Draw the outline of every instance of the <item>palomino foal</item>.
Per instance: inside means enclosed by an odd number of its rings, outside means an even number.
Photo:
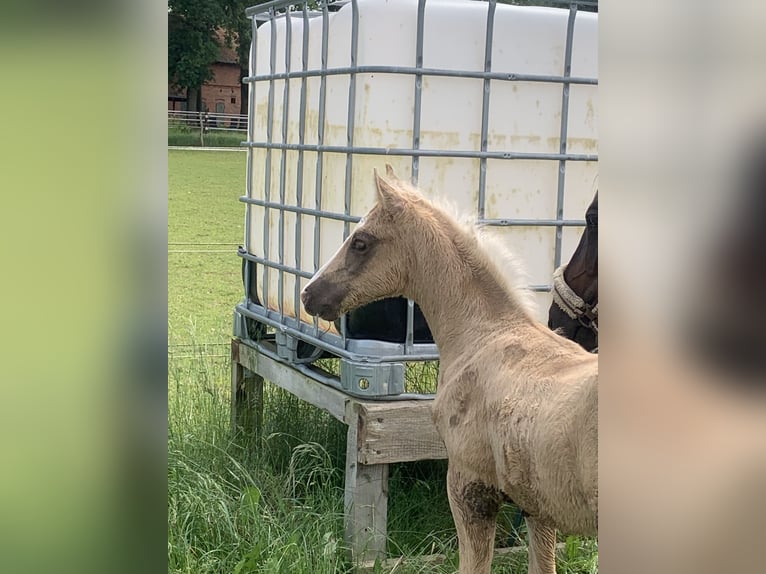
[[[529,534],[529,573],[555,574],[555,528],[574,534],[597,534],[597,357],[534,320],[524,306],[519,292],[511,286],[486,252],[475,229],[465,227],[395,177],[387,165],[388,180],[375,174],[379,201],[331,259],[304,288],[301,297],[307,312],[330,321],[360,306],[385,297],[404,296],[418,302],[431,329],[440,354],[440,373],[432,417],[448,453],[448,496],[459,539],[460,573],[489,574],[493,554],[496,517],[502,502],[511,499],[525,512]]]

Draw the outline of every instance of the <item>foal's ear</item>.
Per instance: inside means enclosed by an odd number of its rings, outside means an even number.
[[[387,210],[398,210],[403,208],[404,204],[401,196],[397,189],[387,180],[383,178],[378,174],[377,169],[374,169],[374,174],[378,195],[379,203]]]
[[[396,179],[398,180],[399,179],[396,175],[392,166],[388,163],[386,163],[386,175],[390,178]]]

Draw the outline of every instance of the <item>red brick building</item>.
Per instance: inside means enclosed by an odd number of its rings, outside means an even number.
[[[201,87],[202,110],[218,113],[239,114],[241,107],[240,97],[241,93],[240,70],[235,49],[226,46],[223,31],[219,31],[218,38],[220,47],[217,60],[212,66],[214,77]]]
[[[216,113],[239,114],[241,109],[241,93],[240,70],[235,49],[229,48],[226,44],[223,31],[219,30],[217,34],[219,43],[218,57],[211,67],[213,78],[204,84],[201,89],[202,111],[208,111]],[[188,110],[188,103],[185,90],[180,91],[176,88],[169,86],[168,95],[168,110]]]

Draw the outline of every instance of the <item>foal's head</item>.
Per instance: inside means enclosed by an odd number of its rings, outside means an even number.
[[[412,191],[408,190],[406,184],[397,180],[391,167],[387,165],[387,176],[391,179],[384,179],[375,171],[374,176],[378,194],[378,202],[362,220],[333,257],[315,275],[302,291],[301,299],[307,312],[329,321],[335,320],[343,314],[371,302],[388,297],[402,295],[408,279],[408,270],[414,248],[412,231],[416,223],[411,207],[423,201]]]

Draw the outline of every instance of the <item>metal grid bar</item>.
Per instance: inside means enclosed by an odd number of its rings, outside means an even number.
[[[593,154],[572,154],[550,153],[491,151],[451,150],[436,150],[422,149],[416,150],[404,148],[356,147],[306,144],[288,144],[272,142],[247,142],[242,145],[246,147],[269,149],[284,149],[296,151],[301,149],[309,151],[318,151],[343,154],[354,153],[372,155],[399,156],[442,157],[476,159],[484,158],[491,159],[516,160],[553,160],[582,161],[589,162],[598,160],[598,156]]]
[[[299,129],[299,140],[302,145],[305,141],[307,78],[303,77],[301,81]],[[306,3],[304,3],[302,13],[303,32],[302,43],[302,68],[305,72],[308,68],[309,21]],[[297,162],[296,201],[298,206],[303,206],[304,150],[299,150]],[[302,221],[304,216],[300,213],[296,213],[295,245],[295,255],[296,267],[300,269],[302,265]],[[300,317],[300,282],[296,276],[293,298],[294,298],[294,312],[296,317]]]
[[[489,0],[487,15],[485,43],[484,73],[491,72],[492,49],[494,26],[494,20],[496,8],[496,0]],[[491,79],[485,77],[483,85],[481,132],[480,148],[481,152],[487,152]],[[487,157],[481,157],[480,162],[478,205],[478,217],[483,220],[485,213],[485,205],[487,166]]]
[[[256,88],[255,84],[250,84],[248,92],[248,141],[254,141],[255,137],[255,94]],[[256,72],[257,40],[258,35],[256,21],[252,20],[252,40],[250,50],[249,72],[252,76]],[[252,197],[253,153],[253,148],[247,149],[246,172],[246,197]],[[244,241],[245,251],[250,253],[251,215],[251,207],[246,207],[245,214],[244,235],[245,233]],[[245,300],[249,302],[251,287],[250,273],[247,269],[244,280],[245,296]]]
[[[286,143],[288,138],[289,102],[290,80],[285,78],[283,86],[282,142]],[[287,11],[285,15],[285,70],[289,73],[291,64],[292,28],[291,12]],[[284,239],[285,231],[284,210],[279,210],[278,231],[278,262],[284,266]],[[284,205],[285,201],[287,150],[282,150],[280,164],[279,203]],[[284,316],[284,272],[279,269],[278,292],[278,306],[280,315]]]
[[[248,308],[241,304],[236,306],[236,310],[243,315],[257,320],[280,331],[303,340],[319,348],[330,352],[334,355],[346,359],[374,364],[379,363],[400,362],[413,360],[412,356],[403,354],[374,356],[357,354],[300,330],[281,323],[268,316],[275,313],[260,306],[252,306]],[[417,356],[417,360],[426,361],[434,361],[439,359],[439,354],[425,353]],[[257,313],[252,309],[263,310],[265,314]]]
[[[244,10],[247,17],[254,18],[266,13],[267,10],[273,9],[277,10],[286,8],[297,4],[306,3],[299,0],[274,0],[258,5],[249,7]],[[337,1],[329,0],[320,0],[319,4],[324,7],[330,5],[341,6],[348,3],[348,0],[341,0]],[[598,7],[598,0],[575,0],[578,5],[586,7]],[[549,3],[554,4],[567,5],[573,2],[570,0],[548,0]]]
[[[257,349],[259,353],[277,362],[290,365],[293,369],[297,370],[313,380],[341,391],[346,392],[336,376],[334,376],[302,363],[290,363],[286,361],[275,352],[273,344],[269,345],[269,341],[253,341],[248,343],[248,346],[252,346]],[[434,394],[410,393],[405,392],[398,395],[370,396],[365,396],[364,401],[386,401],[433,400]],[[229,354],[222,354],[221,356],[229,356]]]
[[[423,76],[419,73],[415,73],[415,85],[413,119],[413,130],[412,149],[416,150],[420,148],[422,102],[422,92]],[[418,4],[417,21],[415,70],[423,69],[424,33],[426,0],[419,0]],[[408,298],[406,316],[405,349],[405,354],[413,353],[414,333],[414,302]],[[417,185],[419,178],[419,156],[412,156],[411,181],[413,185]]]
[[[239,256],[250,261],[257,263],[269,268],[285,272],[291,273],[295,275],[309,279],[313,276],[313,274],[287,265],[274,262],[265,258],[253,255],[249,253],[239,253]],[[284,314],[280,312],[280,316]]]
[[[238,201],[248,204],[291,212],[304,215],[312,215],[316,217],[337,220],[352,223],[358,223],[362,218],[358,216],[348,215],[297,206],[295,206],[251,198],[245,196],[241,196]],[[475,224],[483,226],[553,226],[580,227],[584,226],[586,222],[582,220],[550,219],[477,219]]]
[[[344,214],[349,217],[351,204],[351,186],[353,166],[354,148],[353,143],[354,139],[356,100],[356,72],[350,72],[349,77],[349,84],[347,118],[347,145],[349,149],[346,156],[344,203]],[[352,27],[350,53],[351,67],[354,71],[357,67],[359,24],[359,13],[357,0],[352,0]],[[346,348],[347,342],[347,315],[343,314],[340,319],[343,347]],[[344,221],[343,241],[349,236],[350,226],[349,221]]]
[[[267,207],[305,215],[313,215],[319,218],[323,218],[330,219],[352,223],[356,223],[362,218],[355,216],[348,216],[342,214],[297,206],[293,206],[276,202],[267,201],[241,196],[238,200],[244,203],[263,207]]]
[[[274,79],[269,82],[267,121],[267,144],[272,144],[273,132],[274,90]],[[270,10],[270,71],[274,75],[276,67],[276,36],[275,15],[273,10]],[[266,151],[264,181],[264,196],[267,202],[270,200],[271,176],[271,148],[266,147]],[[267,206],[264,210],[264,258],[269,260],[270,242],[269,210]],[[264,304],[268,306],[269,284],[269,268],[264,266],[263,274],[264,278],[262,288],[264,300]]]
[[[561,125],[560,132],[560,146],[559,151],[561,155],[566,155],[568,126],[570,83],[563,83],[562,90]],[[577,11],[577,4],[571,3],[570,7],[567,25],[567,30],[564,69],[564,77],[568,78],[571,74],[572,47],[573,43],[574,27]],[[566,172],[566,160],[562,159],[559,164],[557,196],[556,219],[563,219],[564,195]],[[562,226],[557,226],[555,236],[554,263],[554,270],[561,265],[561,257],[563,230]]]
[[[323,146],[326,108],[326,83],[327,75],[323,72],[327,71],[329,17],[327,3],[322,3],[322,10],[321,72],[324,73],[320,77],[320,88],[317,135],[317,147]],[[323,163],[323,151],[317,149],[315,192],[315,205],[317,212],[314,223],[314,240],[313,244],[314,252],[314,271],[316,272],[320,267],[321,225],[320,215],[321,211],[321,206]],[[313,317],[314,334],[318,337],[319,331],[318,317]]]
[[[347,114],[347,144],[348,150],[346,154],[345,180],[344,199],[344,211],[345,215],[350,215],[351,190],[351,185],[353,165],[353,160],[356,100],[356,72],[349,73],[349,84]],[[358,51],[359,17],[357,0],[352,0],[352,28],[350,54],[351,69],[356,70],[357,57]],[[347,221],[344,225],[343,239],[345,240],[348,236],[350,227]]]
[[[435,359],[439,356],[413,355],[413,302],[409,300],[407,311],[407,334],[402,355],[373,358],[348,352],[345,334],[345,316],[341,330],[342,349],[335,343],[322,342],[317,322],[314,318],[314,337],[284,324],[282,284],[285,272],[295,276],[296,317],[300,317],[299,278],[310,278],[314,274],[301,270],[302,236],[302,217],[314,216],[314,272],[319,268],[322,218],[344,221],[344,238],[348,236],[350,224],[361,219],[350,214],[351,177],[354,154],[406,156],[412,157],[413,184],[418,182],[420,157],[441,157],[479,159],[483,165],[481,170],[479,224],[491,226],[551,226],[557,229],[556,257],[558,266],[561,255],[561,231],[564,226],[583,226],[584,221],[563,219],[563,196],[566,161],[598,161],[597,154],[566,154],[569,91],[572,84],[598,85],[596,78],[571,77],[572,41],[577,5],[569,0],[565,2],[570,5],[566,44],[564,76],[524,74],[491,71],[492,37],[496,0],[489,0],[484,72],[423,68],[423,39],[425,0],[418,2],[418,32],[415,67],[379,66],[357,66],[359,23],[357,0],[352,0],[351,67],[327,69],[328,39],[328,7],[332,2],[320,2],[322,21],[322,65],[320,70],[308,70],[307,59],[308,18],[321,14],[307,11],[307,3],[288,0],[276,0],[249,10],[249,16],[267,10],[271,26],[271,74],[258,75],[255,65],[256,22],[254,17],[251,74],[242,81],[251,84],[251,118],[253,113],[255,82],[269,81],[267,141],[255,142],[254,128],[249,130],[248,153],[249,164],[247,197],[240,198],[245,204],[264,206],[264,258],[242,253],[244,258],[264,266],[264,279],[268,278],[267,269],[274,269],[280,272],[280,299],[279,314],[265,306],[253,305],[265,314],[244,313],[339,356],[353,360],[390,362]],[[487,152],[487,143],[490,88],[491,80],[562,84],[562,118],[559,153]],[[481,150],[420,150],[420,128],[423,76],[430,76],[484,79],[482,118]],[[353,147],[354,136],[356,77],[358,73],[407,74],[415,77],[415,100],[412,149]],[[545,220],[517,219],[484,219],[487,159],[558,161],[560,166],[556,218]],[[347,146],[329,146],[323,144],[326,112],[326,78],[333,75],[349,75]],[[344,214],[327,212],[322,209],[322,172],[324,152],[346,154],[346,170]],[[302,70],[290,71],[290,14],[276,14],[275,10],[298,5],[302,6],[304,29],[304,56]],[[312,77],[321,78],[317,145],[305,144],[306,81]],[[286,130],[289,80],[301,78],[301,110],[299,144],[287,143]],[[317,152],[315,209],[303,207],[302,193],[303,155],[305,151]],[[285,157],[288,151],[297,151],[300,163],[296,206],[284,205]],[[254,199],[251,180],[253,149],[265,149],[267,165],[265,199]],[[296,267],[285,266],[283,256],[284,212],[296,213]],[[287,21],[286,72],[275,74],[275,16],[284,17]],[[282,143],[273,142],[274,81],[285,80]],[[269,260],[269,211],[276,208],[280,213],[280,250],[279,263]],[[280,202],[270,200],[271,152],[274,148],[282,151]],[[550,291],[551,285],[530,285],[532,291]],[[249,249],[249,217],[246,223],[246,245]],[[264,284],[264,299],[268,300],[268,280]]]
[[[548,219],[538,220],[534,219],[486,219],[478,220],[476,224],[483,225],[500,227],[505,226],[551,226],[580,227],[584,226],[586,222],[583,220]]]
[[[422,73],[419,72],[423,67],[424,31],[425,9],[426,0],[419,0],[418,6],[416,48],[414,108],[413,113],[413,132],[412,149],[416,150],[420,149],[422,98]],[[419,167],[419,156],[413,156],[412,161],[411,180],[413,185],[417,185],[418,181]]]
[[[593,78],[579,77],[568,77],[553,75],[523,74],[508,72],[467,71],[433,68],[423,68],[400,66],[369,65],[354,67],[341,67],[322,70],[295,71],[290,73],[284,72],[273,75],[248,76],[242,81],[250,83],[275,79],[327,76],[334,75],[347,75],[352,73],[395,74],[466,78],[473,79],[486,79],[517,82],[531,82],[592,85],[598,85],[598,80]]]

